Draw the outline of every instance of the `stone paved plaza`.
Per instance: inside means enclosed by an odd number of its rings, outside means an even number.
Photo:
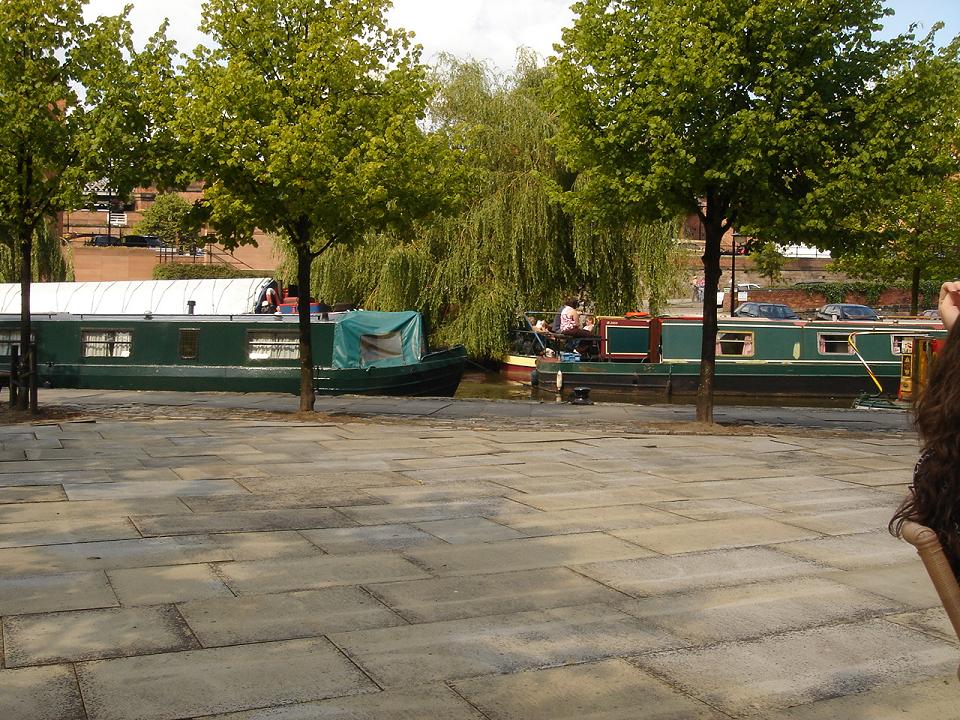
[[[884,526],[905,488],[916,454],[916,437],[900,428],[858,432],[808,430],[797,424],[738,434],[726,429],[684,433],[624,421],[634,409],[605,422],[600,411],[538,421],[482,418],[293,416],[224,407],[206,415],[184,408],[110,409],[129,395],[98,394],[79,416],[0,427],[0,614],[2,621],[0,716],[3,720],[166,720],[214,717],[238,720],[381,719],[864,720],[959,716],[958,645],[913,549],[885,534]]]

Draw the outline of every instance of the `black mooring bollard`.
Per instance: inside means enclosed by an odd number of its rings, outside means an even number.
[[[589,399],[590,387],[575,387],[573,390],[574,397],[570,402],[575,405],[591,405],[594,403]]]

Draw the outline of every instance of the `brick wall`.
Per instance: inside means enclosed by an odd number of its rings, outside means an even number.
[[[772,289],[753,290],[749,294],[749,300],[759,302],[783,303],[788,305],[796,311],[815,310],[821,306],[828,303],[826,296],[821,293],[789,288],[776,288]],[[876,307],[887,308],[908,308],[910,304],[910,294],[908,290],[893,288],[885,291],[881,294]],[[850,293],[844,298],[843,302],[869,305],[866,297],[855,293]]]

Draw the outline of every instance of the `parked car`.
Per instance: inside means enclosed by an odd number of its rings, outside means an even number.
[[[146,235],[128,235],[123,238],[123,244],[128,247],[153,248],[166,247],[166,244],[158,236]]]
[[[85,244],[99,247],[114,246],[118,246],[122,243],[119,237],[104,235],[92,235]]]
[[[919,316],[926,319],[938,320],[942,319],[941,317],[939,309],[929,309],[923,311]]]
[[[775,319],[799,320],[799,317],[787,304],[750,302],[745,302],[735,309],[733,315],[737,317],[751,317]]]
[[[842,320],[865,321],[879,321],[881,317],[871,308],[863,305],[844,303],[825,304],[815,312],[815,318],[821,320]]]
[[[738,283],[737,288],[738,292],[748,292],[761,289],[761,285],[754,283]],[[725,292],[729,292],[731,288],[728,286],[725,290]]]

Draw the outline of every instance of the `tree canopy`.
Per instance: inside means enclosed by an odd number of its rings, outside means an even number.
[[[316,290],[326,301],[350,301],[378,310],[421,308],[429,317],[436,343],[464,343],[474,357],[497,357],[507,349],[508,331],[524,310],[554,310],[566,296],[583,293],[599,312],[614,314],[648,305],[655,311],[664,306],[683,269],[676,245],[677,223],[611,224],[570,213],[557,198],[578,180],[557,157],[551,142],[557,125],[543,85],[551,69],[538,66],[535,56],[522,52],[515,72],[503,78],[481,63],[444,58],[436,70],[437,93],[429,109],[432,131],[464,151],[461,167],[467,186],[462,205],[447,217],[420,225],[412,237],[371,233],[358,248],[335,250],[318,261],[315,273]]]
[[[141,221],[136,225],[136,231],[141,234],[154,235],[170,245],[182,249],[196,244],[199,238],[199,227],[194,220],[194,206],[174,191],[157,195],[154,203],[144,210]]]
[[[158,74],[170,68],[172,48],[160,30],[139,53],[132,45],[131,30],[125,14],[84,22],[82,0],[1,0],[0,9],[0,113],[0,240],[19,261],[22,288],[21,345],[27,349],[30,337],[30,282],[33,275],[34,240],[57,211],[80,206],[89,182],[104,179],[119,195],[148,178],[153,168],[153,142],[162,136],[155,106],[145,100]],[[26,352],[22,353],[24,368],[28,361]]]
[[[905,64],[917,47],[910,35],[883,42],[875,38],[886,10],[878,0],[584,0],[572,6],[579,17],[564,33],[553,88],[561,119],[558,146],[562,155],[583,177],[579,200],[608,215],[654,218],[677,213],[698,213],[705,227],[705,298],[712,298],[719,278],[720,239],[732,228],[773,238],[831,231],[852,202],[863,203],[872,183],[899,164],[913,162],[913,140],[927,113],[912,93],[903,98],[891,85],[891,73]],[[706,299],[697,418],[712,422],[717,308]],[[924,103],[938,102],[939,97],[926,95]]]
[[[388,28],[385,18],[387,0],[359,3],[354,0],[206,0],[201,27],[213,40],[214,49],[198,48],[186,67],[185,95],[178,109],[176,129],[189,150],[193,168],[208,181],[204,194],[210,221],[226,245],[250,241],[254,226],[288,239],[296,253],[300,308],[301,410],[313,409],[312,366],[309,326],[310,267],[314,259],[332,246],[355,244],[368,230],[390,226],[406,232],[416,220],[443,205],[450,190],[451,163],[441,140],[425,134],[419,125],[432,91],[419,52],[406,31]]]

